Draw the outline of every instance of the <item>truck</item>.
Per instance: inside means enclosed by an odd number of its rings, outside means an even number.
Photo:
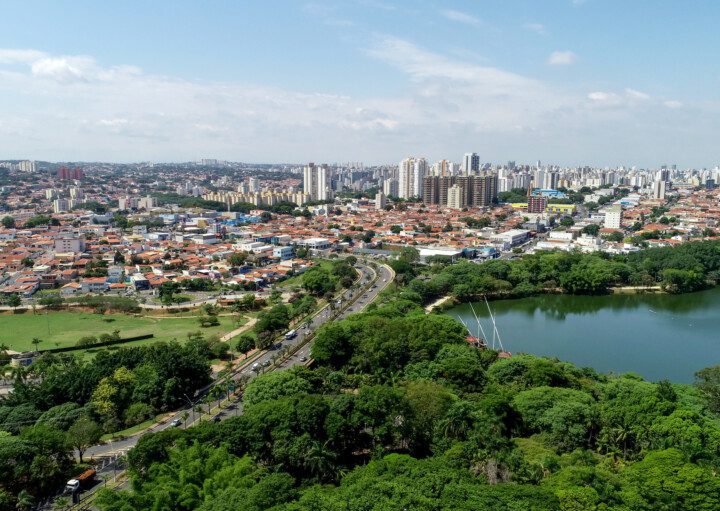
[[[66,493],[75,493],[81,490],[85,490],[92,486],[95,478],[96,472],[94,469],[88,469],[82,473],[75,478],[71,479],[66,483],[66,487],[65,489]]]

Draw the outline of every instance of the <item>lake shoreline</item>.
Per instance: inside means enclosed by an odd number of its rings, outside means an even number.
[[[495,299],[490,304],[506,349],[514,353],[523,352],[541,356],[555,357],[607,373],[635,372],[650,380],[668,379],[680,383],[691,383],[697,370],[720,363],[720,316],[716,312],[720,306],[720,287],[714,287],[703,291],[682,294],[672,294],[664,292],[630,292],[595,295],[544,294],[523,298]],[[464,321],[474,333],[476,320],[468,302],[454,304],[449,301],[442,304],[443,313]],[[489,315],[484,301],[474,302],[476,312],[487,333],[490,324]]]

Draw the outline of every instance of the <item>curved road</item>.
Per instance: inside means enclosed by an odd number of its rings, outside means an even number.
[[[292,339],[279,341],[270,349],[263,352],[253,360],[253,364],[247,364],[239,371],[234,374],[233,379],[248,381],[256,376],[278,356],[279,349],[283,347],[291,349],[300,345],[324,323],[337,319],[343,319],[349,315],[360,311],[377,297],[393,280],[395,274],[388,266],[378,264],[376,270],[359,261],[355,266],[360,273],[359,288],[346,290],[337,300],[341,300],[345,303],[352,298],[357,297],[353,303],[338,314],[334,307],[327,305],[297,329],[297,336]],[[84,454],[85,459],[98,458],[112,458],[120,454],[124,454],[134,446],[142,435],[149,432],[155,432],[170,428],[172,420],[181,419],[186,412],[191,414],[187,422],[188,427],[193,423],[193,417],[198,420],[191,405],[175,412],[162,423],[154,426],[142,433],[125,439],[110,442],[90,448]],[[285,369],[300,365],[306,364],[310,357],[311,341],[274,369]],[[242,412],[241,397],[237,397],[230,407],[218,413],[219,420]],[[194,404],[197,404],[206,392],[195,397]],[[367,291],[363,291],[369,282],[373,283]],[[355,296],[362,291],[361,295]]]

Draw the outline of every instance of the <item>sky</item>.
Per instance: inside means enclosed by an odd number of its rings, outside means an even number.
[[[23,158],[56,161],[183,161],[211,158],[248,162],[339,162],[392,163],[410,155],[459,161],[465,152],[479,152],[482,162],[544,162],[564,165],[713,167],[720,163],[720,45],[717,34],[720,4],[717,0],[484,0],[449,1],[347,0],[339,1],[239,0],[67,1],[5,0],[2,4],[3,28],[0,32],[0,159]]]

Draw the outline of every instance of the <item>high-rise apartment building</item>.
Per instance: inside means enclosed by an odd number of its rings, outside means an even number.
[[[447,207],[453,209],[463,209],[466,205],[465,201],[466,195],[462,187],[458,184],[454,184],[448,188],[447,197]]]
[[[666,184],[667,184],[665,180],[659,180],[653,183],[653,190],[652,194],[654,199],[665,199],[666,191]]]
[[[19,170],[23,172],[36,172],[37,170],[37,163],[34,161],[26,161],[28,160],[19,162]]]
[[[608,208],[605,214],[604,225],[607,228],[618,229],[621,227],[622,213],[622,206],[616,205]]]
[[[450,189],[457,185],[458,189],[453,190],[453,198],[455,206],[459,202],[462,206],[489,207],[497,197],[497,175],[490,174],[483,176],[451,176],[447,177],[433,176],[426,177],[423,182],[423,203],[431,205],[449,206],[450,198]]]
[[[465,153],[463,157],[462,170],[464,175],[478,174],[480,167],[480,163],[479,154],[472,152],[474,153]]]
[[[546,211],[547,205],[547,198],[540,195],[536,195],[528,194],[528,201],[527,212],[529,213],[540,214]]]
[[[84,173],[82,169],[78,167],[71,169],[65,166],[63,166],[58,170],[57,177],[62,180],[80,180],[84,178]]]
[[[432,175],[437,176],[444,177],[453,175],[453,164],[449,161],[444,159],[437,162],[433,165],[432,171]]]
[[[405,199],[422,195],[423,180],[427,174],[427,162],[425,158],[418,158],[410,157],[401,161],[398,167],[398,197]]]
[[[314,163],[310,163],[304,167],[303,174],[303,191],[310,196],[312,201],[324,201],[332,199],[332,191],[329,186],[330,184],[329,167],[325,164],[315,165]]]
[[[383,183],[383,192],[385,196],[394,197],[398,197],[398,181],[395,179],[386,179]]]
[[[380,210],[384,209],[387,203],[385,194],[381,191],[380,191],[376,194],[375,201],[375,209]]]

